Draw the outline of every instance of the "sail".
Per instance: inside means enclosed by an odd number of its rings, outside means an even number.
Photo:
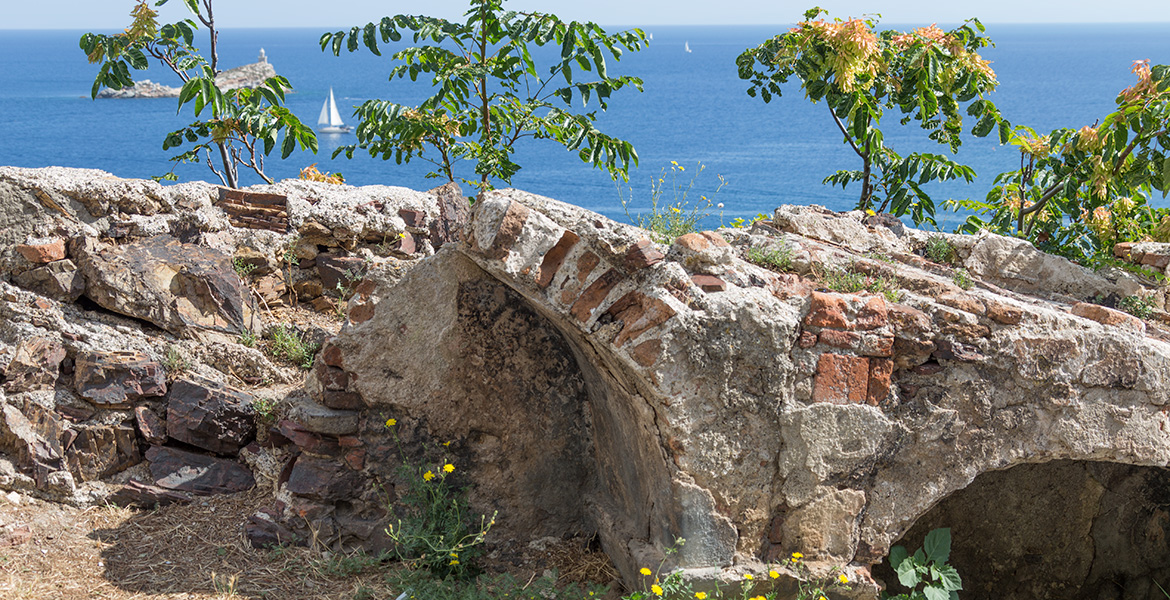
[[[330,89],[330,93],[327,100],[323,105],[319,116],[318,123],[318,127],[339,127],[343,126],[343,122],[336,106],[332,89]]]

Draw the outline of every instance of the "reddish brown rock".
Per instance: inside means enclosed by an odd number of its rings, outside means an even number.
[[[660,354],[662,345],[661,340],[655,339],[651,339],[643,342],[633,347],[630,353],[635,362],[644,367],[650,367],[656,362]]]
[[[832,347],[846,349],[856,349],[861,339],[858,333],[828,329],[821,331],[818,338],[821,343]]]
[[[986,304],[982,301],[970,294],[965,292],[959,292],[957,293],[949,293],[941,295],[937,299],[939,303],[962,311],[981,316],[985,315],[987,311]]]
[[[807,331],[802,331],[798,339],[798,346],[805,349],[810,348],[816,344],[818,340],[817,334]]]
[[[571,306],[570,314],[581,322],[586,322],[592,317],[592,313],[604,300],[609,293],[624,277],[615,268],[604,273],[586,288]]]
[[[901,337],[917,338],[931,333],[933,326],[933,320],[922,311],[897,303],[888,305],[888,319],[894,326],[896,333]]]
[[[1145,332],[1145,324],[1142,320],[1123,312],[1095,304],[1082,302],[1073,305],[1070,310],[1072,314],[1095,321],[1105,325],[1123,328],[1141,332]]]
[[[213,382],[182,379],[173,384],[168,400],[167,433],[171,438],[220,454],[234,455],[255,437],[255,411],[252,404],[253,399],[251,395]]]
[[[324,293],[338,294],[343,289],[347,294],[353,290],[365,275],[367,266],[363,258],[352,256],[339,256],[325,253],[317,255],[317,271]]]
[[[771,290],[774,295],[782,300],[795,297],[802,298],[807,297],[813,293],[814,287],[811,282],[795,274],[786,273],[776,275],[775,283],[771,286]]]
[[[66,462],[74,477],[79,481],[91,481],[103,478],[122,471],[141,462],[142,458],[138,448],[137,437],[133,428],[128,426],[79,426],[71,430],[75,435],[65,448]]]
[[[1113,249],[1114,256],[1130,261],[1132,249],[1135,243],[1133,242],[1116,243]]]
[[[827,402],[840,404],[865,402],[868,394],[870,372],[868,358],[835,354],[822,354],[818,362],[813,393],[813,402]]]
[[[64,241],[60,239],[56,239],[49,242],[38,244],[26,244],[16,246],[16,251],[19,253],[27,260],[34,263],[48,263],[61,260],[66,258],[66,251]]]
[[[407,227],[422,228],[426,226],[426,213],[420,210],[406,209],[399,209],[397,213],[399,217],[403,220]]]
[[[74,386],[78,394],[97,406],[121,406],[142,398],[164,396],[167,390],[164,371],[160,364],[149,359],[142,353],[130,351],[116,352],[83,352],[78,354],[75,365]]]
[[[849,324],[846,317],[847,305],[845,298],[839,295],[814,291],[811,295],[811,302],[809,311],[804,320],[805,326],[818,327],[825,327],[844,330],[849,329]]]
[[[186,504],[194,500],[194,496],[186,492],[169,489],[132,480],[106,499],[112,504],[125,507],[134,506],[144,508],[152,508],[174,504]]]
[[[134,411],[138,429],[142,436],[148,443],[159,445],[165,443],[167,437],[166,428],[166,423],[147,407],[143,406],[137,406]]]
[[[301,454],[296,460],[286,487],[291,493],[319,501],[331,501],[350,498],[355,488],[361,483],[361,478],[342,461]]]
[[[893,360],[880,358],[872,358],[869,365],[870,370],[867,391],[867,399],[868,403],[875,406],[886,400],[890,394],[891,386],[891,378],[894,368]]]
[[[630,340],[637,337],[646,331],[663,323],[675,315],[675,311],[666,303],[656,298],[647,297],[639,292],[629,292],[612,305],[607,311],[614,319],[623,323],[623,327],[614,340],[614,345],[620,347]]]
[[[290,420],[282,420],[277,426],[277,431],[303,451],[318,455],[322,455],[335,458],[343,455],[345,451],[337,438],[320,434],[310,431]]]
[[[576,245],[580,238],[573,231],[566,230],[555,245],[545,253],[536,280],[538,286],[545,288],[550,284],[566,258],[569,251]]]
[[[32,338],[21,341],[4,373],[5,381],[4,388],[9,392],[17,392],[52,389],[60,373],[60,366],[66,355],[64,348],[59,341],[48,338]]]
[[[625,256],[625,264],[628,269],[632,270],[636,270],[656,264],[664,260],[665,255],[660,251],[648,240],[643,239],[631,246],[628,250]]]
[[[989,300],[986,304],[987,309],[986,316],[996,322],[1006,325],[1018,325],[1023,319],[1023,310],[1004,303],[993,300]]]
[[[250,471],[245,467],[237,462],[179,450],[162,446],[152,446],[146,453],[146,458],[150,463],[150,472],[157,486],[168,489],[188,492],[199,495],[210,495],[245,491],[254,487],[255,481]]]
[[[1170,263],[1170,255],[1147,253],[1140,257],[1140,264],[1160,270],[1165,269]]]
[[[353,323],[361,323],[366,321],[373,317],[375,309],[374,302],[365,302],[351,303],[347,316],[348,320]]]
[[[66,259],[49,263],[14,275],[12,281],[21,287],[63,302],[75,302],[85,291],[85,281],[73,261]]]
[[[858,310],[855,322],[855,328],[859,330],[870,330],[884,327],[888,322],[888,311],[887,304],[882,296],[873,296],[867,300],[865,304]]]
[[[692,252],[700,252],[712,246],[712,241],[708,238],[697,232],[693,232],[678,237],[673,242],[673,244]]]
[[[24,469],[44,473],[59,470],[62,464],[63,451],[59,440],[61,432],[59,424],[53,422],[51,414],[43,414],[49,411],[29,411],[36,414],[27,415],[12,404],[1,404],[0,409],[0,449],[14,457],[18,465]]]
[[[721,279],[711,275],[699,274],[689,276],[693,283],[705,292],[709,293],[713,293],[725,291],[727,287],[727,283]]]

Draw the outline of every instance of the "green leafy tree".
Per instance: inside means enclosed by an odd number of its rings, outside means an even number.
[[[899,111],[902,125],[915,121],[932,139],[955,153],[961,143],[962,124],[961,103],[967,103],[966,113],[978,119],[971,133],[982,138],[998,128],[1001,140],[1006,141],[1010,129],[993,103],[983,97],[998,84],[994,73],[977,51],[990,44],[980,21],[972,19],[948,33],[932,25],[905,34],[889,30],[874,32],[875,19],[826,20],[817,18],[825,12],[818,7],[807,11],[798,26],[742,53],[737,60],[740,78],[750,82],[748,94],[768,102],[782,95],[782,87],[792,76],[798,80],[808,99],[815,103],[825,101],[831,117],[845,141],[862,162],[861,169],[836,171],[823,182],[844,186],[857,181],[861,186],[858,208],[901,215],[909,213],[916,222],[933,222],[935,204],[921,186],[929,181],[972,180],[975,171],[942,155],[916,152],[903,156],[885,144],[880,122],[886,111]]]
[[[999,174],[985,201],[960,201],[953,205],[978,212],[959,230],[971,232],[987,227],[1000,233],[1024,236],[1045,250],[1089,262],[1110,257],[1115,243],[1147,239],[1170,242],[1170,211],[1152,208],[1148,203],[1156,191],[1165,199],[1170,185],[1170,66],[1150,66],[1149,61],[1136,61],[1132,70],[1139,81],[1116,96],[1117,110],[1091,126],[1057,129],[1044,136],[1027,127],[1015,127],[1009,141],[1020,149],[1020,169]]]
[[[391,58],[399,63],[391,69],[389,79],[430,77],[436,92],[415,108],[381,100],[367,101],[356,109],[358,144],[337,149],[348,157],[358,148],[401,164],[417,157],[435,166],[429,175],[455,181],[457,162],[472,160],[478,181],[465,181],[482,189],[491,188],[494,180],[509,183],[521,166],[512,160],[516,144],[524,138],[551,139],[578,153],[581,159],[624,177],[639,158],[630,143],[604,134],[595,128],[596,112],[572,112],[574,100],[606,110],[610,94],[629,85],[641,90],[642,81],[635,77],[610,75],[606,55],[617,61],[625,51],[641,50],[647,38],[638,28],[610,35],[593,23],[565,22],[547,13],[503,11],[503,0],[472,0],[463,23],[425,16],[398,15],[346,31],[324,34],[320,40],[322,49],[357,51],[362,46],[380,57],[380,45],[400,41],[405,31],[417,45],[394,53]],[[537,68],[532,49],[554,43],[560,47],[559,58],[548,68]]]
[[[215,79],[219,73],[217,48],[219,32],[216,27],[211,0],[182,0],[187,8],[207,29],[209,36],[209,57],[205,58],[193,44],[197,24],[192,18],[160,26],[157,12],[144,0],[138,0],[130,14],[134,20],[123,33],[112,35],[85,33],[78,42],[91,63],[102,64],[91,89],[92,98],[104,87],[118,90],[135,86],[129,70],[146,70],[153,59],[170,69],[183,83],[179,97],[179,112],[187,103],[193,103],[196,118],[210,107],[211,117],[167,134],[162,149],[178,148],[187,143],[195,144],[170,160],[178,162],[204,162],[229,187],[238,187],[238,170],[240,166],[251,169],[270,184],[274,181],[264,173],[264,158],[280,145],[282,158],[287,158],[296,148],[318,150],[315,133],[283,105],[286,91],[292,87],[286,78],[279,76],[269,78],[257,89],[221,90]],[[212,157],[212,147],[218,155],[219,169]],[[176,179],[173,170],[161,179]],[[169,0],[159,0],[154,6],[163,6]]]

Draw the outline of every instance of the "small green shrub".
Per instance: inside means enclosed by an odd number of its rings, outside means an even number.
[[[961,268],[956,268],[952,273],[952,279],[953,283],[962,289],[967,290],[971,289],[974,284],[973,280],[969,272],[965,269]]]
[[[881,295],[891,302],[897,302],[901,300],[903,293],[897,286],[896,280],[882,275],[874,275],[858,272],[851,265],[847,268],[834,267],[817,274],[821,287],[831,291],[846,293],[856,293],[864,291]]]
[[[773,270],[785,272],[784,271],[792,271],[793,255],[793,249],[786,243],[782,241],[778,245],[766,249],[758,247],[749,248],[746,253],[748,261],[760,266]]]
[[[686,169],[673,160],[668,171],[664,168],[660,177],[651,181],[650,211],[635,216],[630,213],[633,196],[632,188],[628,188],[628,195],[623,193],[621,187],[617,187],[620,201],[628,218],[638,226],[650,232],[652,238],[658,243],[669,244],[676,238],[699,230],[704,219],[711,215],[713,206],[722,211],[722,204],[715,204],[712,199],[727,183],[722,176],[718,176],[719,184],[709,198],[703,194],[696,203],[692,195],[696,180],[705,168],[700,162],[689,181],[683,182],[679,181]],[[663,199],[669,189],[674,200],[668,203]]]
[[[924,253],[927,258],[937,263],[944,264],[952,264],[956,256],[956,251],[954,246],[950,240],[943,236],[939,235],[933,235],[928,238],[924,249]]]
[[[249,329],[244,329],[238,340],[240,344],[250,348],[255,347],[257,337],[255,333]]]
[[[750,227],[757,222],[768,220],[769,216],[763,213],[758,213],[755,217],[749,220],[742,217],[739,217],[730,221],[729,225],[734,228],[745,229]]]
[[[465,494],[453,486],[450,480],[456,470],[454,463],[445,453],[432,465],[415,465],[404,459],[397,476],[406,483],[398,501],[405,507],[396,523],[388,525],[386,532],[394,543],[393,552],[397,557],[412,568],[426,571],[436,578],[466,579],[476,574],[475,559],[480,555],[485,537],[495,523],[495,513],[491,517],[481,516],[477,525],[473,521]],[[390,419],[386,423],[401,451],[401,443],[398,438],[395,419]]]
[[[273,328],[271,334],[271,342],[269,346],[270,354],[278,358],[282,358],[307,370],[312,367],[315,354],[318,349],[316,344],[310,344],[304,341],[291,326],[281,325]]]
[[[168,344],[164,356],[163,365],[166,370],[169,377],[173,377],[186,371],[190,368],[189,362],[183,353],[177,346]]]
[[[255,418],[257,426],[261,428],[275,422],[279,403],[277,399],[270,397],[257,396],[253,398],[252,405],[255,412]]]
[[[245,262],[241,257],[234,257],[232,260],[232,266],[235,273],[239,276],[241,280],[246,280],[251,274],[251,273],[257,269],[258,265]]]
[[[910,555],[903,546],[896,546],[891,549],[889,557],[890,563],[897,575],[898,581],[907,591],[897,595],[883,597],[893,600],[953,600],[957,598],[957,592],[963,589],[961,579],[955,568],[947,564],[951,547],[951,535],[949,527],[932,530],[925,538],[923,548]]]
[[[1120,309],[1136,317],[1144,319],[1148,318],[1152,315],[1155,308],[1154,302],[1151,298],[1134,295],[1125,297],[1118,301],[1117,306]]]

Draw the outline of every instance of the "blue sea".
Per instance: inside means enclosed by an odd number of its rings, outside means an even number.
[[[598,115],[600,130],[632,142],[640,157],[640,167],[632,171],[627,191],[636,211],[649,205],[650,183],[674,162],[686,168],[677,182],[685,186],[695,174],[693,194],[711,196],[721,175],[727,184],[713,199],[724,204],[724,220],[768,212],[781,203],[820,204],[842,211],[853,207],[860,189],[825,187],[820,180],[835,170],[860,166],[832,124],[826,106],[809,104],[796,86],[769,104],[746,95],[746,83],[738,79],[734,59],[744,50],[788,28],[781,26],[643,27],[654,38],[647,49],[627,55],[609,71],[643,78],[645,92],[625,88],[612,96],[608,111]],[[194,120],[190,106],[178,115],[176,99],[90,100],[89,92],[96,70],[78,48],[79,31],[0,31],[0,165],[35,167],[54,165],[103,169],[121,177],[144,178],[168,172],[172,166],[161,146],[165,134]],[[1151,59],[1154,64],[1170,63],[1170,23],[1115,25],[989,25],[987,33],[997,44],[984,52],[999,76],[1000,87],[991,97],[1010,121],[1043,131],[1091,124],[1112,111],[1117,93],[1135,81],[1130,69],[1134,60]],[[295,86],[287,105],[305,122],[314,123],[330,88],[334,90],[343,116],[366,99],[381,98],[412,105],[429,94],[425,85],[386,79],[392,64],[388,51],[378,58],[366,51],[334,57],[318,48],[319,29],[227,29],[220,36],[220,65],[225,68],[255,61],[262,47],[275,68]],[[590,208],[613,218],[625,219],[617,188],[608,176],[552,142],[536,140],[521,146],[516,159],[523,166],[512,186]],[[286,160],[268,157],[265,170],[276,179],[295,177],[300,169],[315,162],[321,171],[340,172],[353,185],[386,184],[427,190],[442,181],[424,178],[429,166],[420,160],[405,166],[359,154],[351,160],[330,158],[333,148],[354,142],[353,135],[321,135],[318,155],[298,151]],[[975,183],[931,187],[934,199],[984,197],[996,173],[1019,167],[1019,152],[986,139],[966,141],[956,158],[974,167],[980,176]],[[898,126],[896,114],[885,117],[886,143],[900,151],[943,151],[915,128]],[[204,165],[178,165],[179,180],[216,180]],[[134,77],[176,86],[174,74],[154,65]],[[940,220],[947,229],[963,219],[954,215]],[[243,184],[260,183],[259,177],[243,175]],[[903,30],[914,26],[882,25]]]

